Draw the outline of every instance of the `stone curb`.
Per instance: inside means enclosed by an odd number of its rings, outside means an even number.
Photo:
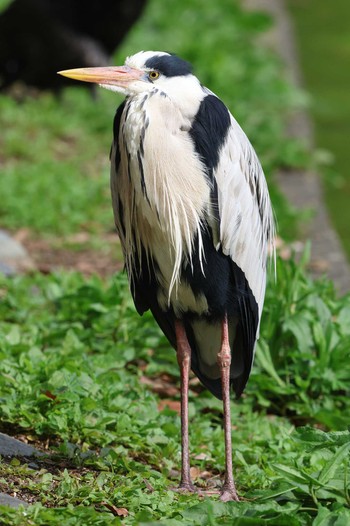
[[[24,443],[18,440],[3,433],[0,433],[0,455],[4,457],[36,457],[41,456],[44,454],[39,451],[31,445]]]
[[[314,212],[312,219],[307,223],[302,234],[305,239],[310,239],[312,243],[311,250],[310,271],[313,277],[318,278],[325,275],[333,281],[338,291],[343,294],[350,290],[350,267],[343,250],[337,234],[331,224],[324,200],[320,177],[315,173],[304,171],[293,170],[291,171],[281,171],[278,175],[278,184],[290,203],[298,210],[310,210]],[[248,9],[267,12],[275,21],[274,27],[262,38],[263,45],[271,47],[280,55],[286,67],[287,74],[291,82],[298,87],[302,86],[302,77],[299,65],[297,49],[292,21],[287,10],[285,0],[243,0],[243,5]],[[296,137],[312,148],[314,142],[312,124],[308,115],[305,111],[298,111],[290,118],[288,131],[292,137]]]

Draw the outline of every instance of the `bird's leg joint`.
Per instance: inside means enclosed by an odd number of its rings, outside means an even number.
[[[229,341],[228,326],[227,315],[222,322],[222,326],[221,347],[219,354],[218,352],[217,361],[218,365],[221,371],[222,370],[230,367],[231,363],[231,351]]]
[[[217,357],[217,362],[220,369],[220,370],[225,369],[230,367],[231,363],[231,352],[229,344],[224,346],[222,346],[221,350]]]
[[[185,367],[189,367],[190,363],[191,355],[191,349],[186,349],[185,345],[182,345],[178,347],[177,352],[177,359],[179,366]]]

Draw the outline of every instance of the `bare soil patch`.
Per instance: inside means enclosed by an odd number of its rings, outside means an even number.
[[[121,257],[121,252],[120,243],[116,233],[112,232],[101,235],[101,247],[97,248],[91,247],[90,236],[87,232],[82,232],[66,238],[43,238],[35,236],[29,229],[23,229],[13,233],[13,237],[22,243],[28,252],[34,263],[36,269],[43,273],[50,273],[62,269],[67,270],[78,271],[87,276],[95,274],[99,275],[103,277],[107,277],[123,269],[123,264]]]

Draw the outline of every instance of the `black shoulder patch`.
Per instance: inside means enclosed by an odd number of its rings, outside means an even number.
[[[202,101],[195,117],[189,133],[194,143],[197,152],[208,169],[208,174],[212,179],[212,171],[218,166],[220,150],[224,144],[230,125],[230,117],[228,109],[220,99],[213,95],[208,95]]]
[[[158,55],[148,59],[145,63],[145,66],[148,68],[153,69],[158,71],[167,77],[182,76],[188,75],[192,73],[192,68],[191,64],[186,61],[175,55]]]
[[[196,151],[207,168],[207,175],[211,190],[211,194],[212,212],[219,223],[218,197],[216,180],[213,176],[213,170],[218,166],[220,151],[225,142],[230,125],[230,115],[228,110],[222,101],[214,95],[207,95],[202,101],[193,122],[189,132],[194,144]]]

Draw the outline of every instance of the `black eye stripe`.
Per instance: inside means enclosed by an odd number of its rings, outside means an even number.
[[[175,55],[157,55],[150,58],[145,62],[145,66],[162,74],[166,77],[181,76],[191,74],[192,70],[192,66],[187,62],[183,60]]]

